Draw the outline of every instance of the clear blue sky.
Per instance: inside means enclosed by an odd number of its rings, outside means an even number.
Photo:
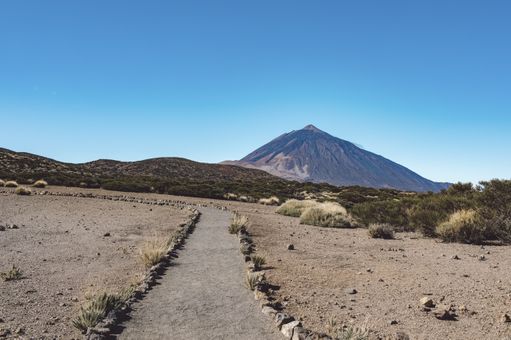
[[[511,178],[511,1],[388,1],[266,0],[98,1],[5,0],[0,3],[0,146],[44,155],[64,161],[79,162],[102,158],[135,160],[158,156],[180,156],[200,161],[213,162],[239,158],[284,132],[301,128],[310,123],[338,137],[351,141],[408,167],[426,177],[440,181],[477,181],[482,179]]]

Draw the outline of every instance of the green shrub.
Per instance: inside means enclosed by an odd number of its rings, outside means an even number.
[[[317,204],[317,202],[309,200],[300,200],[292,199],[287,201],[283,204],[277,209],[276,213],[287,216],[300,217],[304,211],[304,210]]]
[[[371,224],[368,228],[368,233],[371,238],[392,239],[394,239],[394,231],[393,227],[388,224]]]
[[[345,208],[335,203],[328,202],[326,203],[318,203],[314,206],[305,209],[300,217],[300,223],[305,224],[323,227],[344,228],[352,228],[357,226],[355,221],[347,212]]]
[[[446,242],[478,243],[484,242],[487,238],[486,228],[482,225],[480,220],[478,219],[476,211],[472,210],[460,210],[450,215],[447,221],[443,222],[436,228],[436,232],[441,239]]]

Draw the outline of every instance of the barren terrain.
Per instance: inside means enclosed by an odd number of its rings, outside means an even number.
[[[394,336],[399,332],[404,332],[414,339],[506,339],[511,333],[511,323],[502,321],[503,314],[511,312],[511,289],[510,284],[511,246],[482,246],[441,243],[434,239],[426,239],[411,233],[399,233],[395,240],[369,239],[366,229],[331,229],[301,225],[297,218],[281,216],[274,213],[275,208],[245,204],[235,204],[236,208],[249,216],[251,224],[249,229],[258,247],[257,253],[266,257],[268,264],[267,276],[270,282],[282,286],[277,294],[289,313],[302,319],[306,327],[326,333],[328,321],[332,319],[340,323],[353,324],[366,327],[379,336]],[[452,305],[457,320],[446,321],[435,318],[433,311],[424,311],[418,300],[426,296],[430,297],[436,304]],[[288,244],[294,244],[295,250],[287,250]],[[355,294],[348,293],[352,289],[356,290]]]
[[[12,190],[4,188],[0,194],[0,225],[7,226],[6,230],[0,232],[0,272],[6,272],[14,265],[23,271],[22,280],[0,282],[0,329],[10,330],[13,337],[23,333],[25,337],[69,338],[79,338],[79,333],[70,322],[87,295],[104,291],[115,292],[136,281],[145,270],[138,258],[138,248],[142,241],[155,235],[170,235],[179,224],[187,220],[189,212],[178,208],[90,198],[46,196],[20,196],[13,194]],[[77,189],[53,188],[57,191],[68,191]],[[109,194],[119,194],[114,192],[103,192]],[[14,224],[16,229],[8,228]]]

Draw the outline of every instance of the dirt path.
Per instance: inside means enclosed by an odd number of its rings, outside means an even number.
[[[238,240],[226,231],[230,218],[230,213],[208,208],[201,208],[202,215],[195,231],[188,239],[184,248],[161,280],[159,285],[155,286],[142,301],[136,304],[131,314],[131,319],[124,324],[125,328],[119,336],[120,339],[231,339],[260,340],[264,339],[275,340],[282,338],[273,330],[270,320],[266,320],[249,291],[243,285],[244,265],[239,252]]]

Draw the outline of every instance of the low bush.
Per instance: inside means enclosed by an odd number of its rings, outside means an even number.
[[[324,203],[318,203],[314,206],[305,209],[300,217],[300,223],[305,224],[323,227],[342,228],[352,228],[357,226],[357,224],[345,208],[335,203],[328,202]]]
[[[236,213],[233,217],[231,223],[229,227],[229,233],[232,234],[236,234],[241,230],[247,227],[248,223],[248,218],[245,216]]]
[[[276,212],[282,215],[296,217],[300,217],[307,208],[315,206],[317,202],[310,200],[300,200],[292,199],[287,201],[278,208]]]
[[[13,265],[11,269],[7,272],[0,273],[0,277],[5,281],[10,281],[19,280],[23,278],[23,274],[21,270],[15,266]]]
[[[42,180],[37,180],[33,185],[33,187],[40,188],[45,188],[48,184],[47,182],[41,179]]]
[[[259,204],[268,205],[279,205],[280,201],[278,197],[274,196],[267,198],[261,198],[258,202]]]
[[[394,239],[394,230],[392,226],[388,224],[371,224],[368,229],[368,233],[371,238],[392,239]]]
[[[487,229],[484,224],[478,217],[476,211],[472,210],[460,210],[450,215],[447,221],[440,224],[436,229],[436,233],[443,241],[448,242],[475,243],[481,243],[491,237],[489,234]]]
[[[9,187],[13,188],[18,187],[18,183],[15,181],[9,181],[5,182],[5,187]]]
[[[146,241],[140,250],[140,257],[145,266],[149,268],[159,263],[167,253],[169,246],[170,242],[169,238],[158,237],[154,237],[154,238]]]
[[[95,296],[84,306],[80,310],[78,316],[71,321],[75,327],[84,333],[86,332],[88,328],[93,328],[111,311],[121,308],[131,296],[135,288],[131,287],[122,291],[118,294],[113,294],[103,293]]]
[[[254,266],[254,270],[259,271],[257,270],[261,270],[262,266],[266,265],[266,261],[264,257],[256,255],[252,255],[254,256],[251,256],[251,260]]]
[[[20,186],[15,189],[15,193],[18,195],[31,195],[32,191],[28,188],[23,186]]]

